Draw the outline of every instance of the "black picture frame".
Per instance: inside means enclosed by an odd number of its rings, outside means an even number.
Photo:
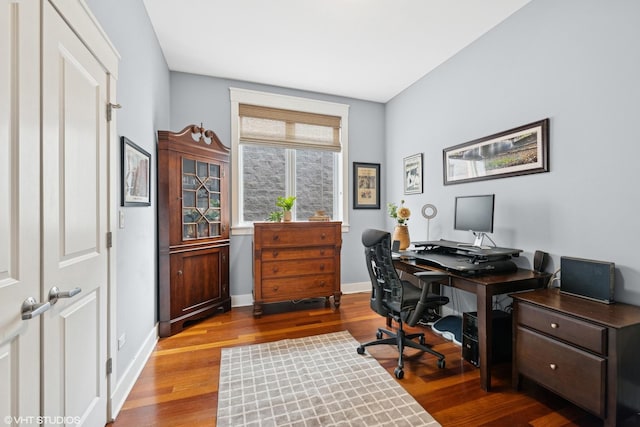
[[[446,185],[493,179],[545,172],[549,172],[549,118],[541,120],[461,144],[447,148],[443,150],[443,181]]]
[[[371,163],[353,162],[353,209],[380,209],[380,164],[376,163]]]
[[[403,159],[403,172],[404,194],[419,194],[423,193],[423,153],[419,153]]]
[[[134,206],[151,206],[150,174],[151,172],[151,155],[126,137],[122,136],[121,139],[121,206],[133,207]]]

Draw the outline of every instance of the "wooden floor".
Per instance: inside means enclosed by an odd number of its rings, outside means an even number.
[[[326,307],[322,300],[266,305],[264,315],[259,319],[254,319],[251,307],[241,307],[194,324],[173,337],[161,339],[126,401],[117,419],[109,427],[148,426],[215,426],[221,348],[348,330],[356,340],[363,342],[375,339],[375,330],[386,322],[369,308],[369,294],[343,295],[341,308]],[[510,384],[510,364],[496,365],[493,370],[493,391],[488,393],[479,388],[479,370],[461,358],[461,348],[424,328],[427,333],[427,342],[433,344],[435,349],[446,355],[446,367],[438,370],[435,357],[412,349],[406,350],[405,377],[398,381],[430,414],[444,426],[546,426],[603,426],[601,421],[530,382],[525,381],[521,392],[513,391]],[[367,349],[392,375],[397,362],[397,353],[392,346],[376,346]]]

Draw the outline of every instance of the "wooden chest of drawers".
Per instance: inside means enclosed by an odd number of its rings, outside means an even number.
[[[640,356],[640,308],[620,303],[609,305],[559,293],[557,289],[542,289],[511,295],[514,299],[514,327],[513,386],[518,389],[522,376],[529,378],[604,420],[606,426],[614,426],[627,414],[637,413],[640,408],[640,368],[637,361]]]
[[[335,307],[339,307],[342,294],[340,284],[341,222],[286,222],[280,223],[260,222],[254,224],[254,237],[253,241],[254,257],[254,316],[262,315],[262,304],[267,303],[321,297],[333,297]]]

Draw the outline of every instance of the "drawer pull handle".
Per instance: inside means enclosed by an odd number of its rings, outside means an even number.
[[[557,365],[552,363],[549,366],[551,370],[555,370],[557,369]]]
[[[325,250],[323,249],[321,250],[320,251],[320,255],[324,255],[325,254]]]
[[[320,265],[320,269],[322,272],[325,268],[325,265],[323,264]]]
[[[326,238],[326,234],[324,233],[321,234],[321,239],[325,240],[324,239]]]
[[[320,281],[319,286],[321,287],[325,287],[325,281]]]
[[[274,292],[277,292],[279,288],[278,286],[274,286],[273,289]]]
[[[277,273],[279,270],[279,268],[277,267],[273,267],[272,269],[273,273]]]
[[[177,272],[178,276],[182,276],[183,275],[183,271],[182,270],[178,270]]]
[[[278,251],[273,251],[273,256],[274,258],[278,257],[279,253]]]
[[[279,234],[278,236],[277,234],[273,236],[273,240],[275,241],[279,240]]]
[[[551,328],[555,329],[559,328],[559,325],[556,323],[551,323]]]

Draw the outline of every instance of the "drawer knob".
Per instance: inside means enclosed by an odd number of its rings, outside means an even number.
[[[552,363],[550,364],[549,365],[549,366],[551,370],[555,370],[557,369],[557,365]]]
[[[182,276],[183,275],[183,271],[182,270],[178,270],[177,272],[178,276]]]
[[[273,235],[273,240],[275,241],[279,240],[279,235],[275,234],[277,235]]]
[[[320,269],[322,272],[325,268],[325,265],[324,264],[320,264]]]
[[[274,258],[278,257],[279,253],[278,251],[273,251],[273,256]]]
[[[323,249],[320,250],[320,255],[324,255],[325,254],[325,250]]]
[[[277,292],[279,288],[278,286],[274,286],[273,289],[274,292]]]
[[[324,233],[321,234],[321,239],[325,239],[326,238],[326,234]]]
[[[324,287],[325,285],[325,281],[320,281],[319,284],[320,287]]]
[[[276,266],[272,268],[273,273],[277,273],[279,270],[280,269]]]
[[[556,323],[551,323],[551,328],[555,329],[559,328],[559,325]]]

